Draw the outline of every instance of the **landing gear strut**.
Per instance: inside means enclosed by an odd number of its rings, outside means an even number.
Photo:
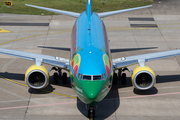
[[[90,120],[94,120],[95,116],[95,111],[94,106],[89,106],[88,113],[88,117]]]
[[[123,85],[126,84],[126,73],[123,73],[121,77],[121,80]]]
[[[57,85],[58,83],[59,78],[58,80],[58,74],[59,73],[55,72],[53,78],[53,83]]]
[[[62,79],[62,83],[65,84],[67,83],[67,73],[63,73]]]
[[[63,75],[60,68],[56,68],[54,67],[50,70],[53,70],[58,71],[54,73],[53,82],[53,83],[57,85],[59,80],[62,80],[62,83],[65,84],[67,83],[67,73],[63,73]]]
[[[113,78],[113,84],[117,84],[118,78],[117,73],[114,73]]]
[[[118,70],[118,74],[116,73],[114,73],[113,82],[113,84],[117,84],[117,81],[120,80],[121,80],[121,81],[123,85],[126,84],[126,73],[121,73],[127,70],[129,71],[128,68],[123,68],[125,69],[120,69]]]

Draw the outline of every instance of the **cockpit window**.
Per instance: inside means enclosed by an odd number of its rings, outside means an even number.
[[[78,80],[106,80],[106,74],[105,73],[101,75],[84,75],[80,73],[78,75]]]
[[[91,76],[89,75],[83,75],[83,80],[91,80]]]
[[[94,77],[93,75],[93,80],[101,80],[101,78],[102,80],[101,75],[95,75]]]

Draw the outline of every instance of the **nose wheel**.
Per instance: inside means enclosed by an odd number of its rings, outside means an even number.
[[[88,110],[88,116],[89,120],[94,120],[95,116],[95,111],[94,106],[90,106]]]

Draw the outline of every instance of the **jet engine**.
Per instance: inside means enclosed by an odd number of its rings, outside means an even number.
[[[131,78],[133,86],[137,89],[142,90],[146,90],[152,88],[156,82],[156,77],[154,72],[150,67],[146,66],[143,67],[137,66],[134,70],[132,75]]]
[[[48,71],[45,67],[44,65],[40,66],[36,66],[35,64],[31,66],[27,69],[27,70],[25,74],[25,81],[28,86],[35,89],[41,89],[46,87],[49,83],[49,76]]]

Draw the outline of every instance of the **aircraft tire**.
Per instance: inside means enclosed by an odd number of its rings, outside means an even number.
[[[62,83],[65,84],[67,83],[67,73],[63,73],[62,79]]]
[[[115,74],[114,72],[113,80],[113,84],[117,84],[118,77],[116,72]]]
[[[57,85],[58,83],[58,73],[55,72],[53,76],[53,83]]]
[[[122,76],[122,83],[123,85],[126,84],[126,73],[123,73]]]

